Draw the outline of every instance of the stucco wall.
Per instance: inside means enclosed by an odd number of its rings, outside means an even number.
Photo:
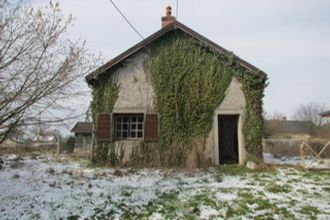
[[[228,88],[225,93],[225,97],[221,104],[217,107],[214,113],[212,128],[206,142],[206,154],[209,155],[213,164],[219,164],[219,146],[218,141],[219,143],[218,130],[218,115],[230,115],[232,114],[239,115],[238,133],[239,157],[239,164],[244,164],[246,155],[244,144],[244,139],[242,130],[243,124],[244,110],[246,103],[245,97],[243,92],[241,83],[235,78],[233,78]]]
[[[154,112],[154,103],[155,97],[152,85],[150,79],[147,72],[144,68],[146,63],[149,59],[148,55],[144,53],[138,53],[138,54],[129,59],[128,60],[123,68],[118,69],[115,74],[116,79],[119,86],[119,91],[118,98],[114,106],[113,111],[115,113],[128,113],[133,112],[137,113],[150,112]]]
[[[149,59],[148,55],[144,53],[139,53],[127,61],[125,66],[117,70],[115,74],[119,87],[119,91],[118,98],[113,109],[113,113],[138,113],[155,112],[155,94],[150,79],[150,77],[145,69],[145,65]],[[225,93],[225,97],[222,103],[215,110],[212,129],[206,141],[205,156],[212,159],[211,160],[213,164],[219,164],[218,131],[218,123],[217,119],[219,114],[239,114],[239,160],[240,164],[244,163],[245,157],[244,140],[242,131],[242,121],[245,105],[245,98],[242,90],[242,86],[236,78],[233,78],[228,88]],[[118,141],[114,144],[119,148],[124,148],[125,150],[124,160],[127,160],[134,146],[137,146],[139,141]]]
[[[141,113],[154,112],[155,108],[155,96],[153,88],[148,73],[145,69],[145,66],[150,57],[145,53],[140,52],[129,59],[127,59],[124,67],[118,69],[115,73],[115,77],[119,86],[118,98],[115,104],[113,109],[113,113]],[[127,161],[129,158],[133,148],[138,145],[141,140],[129,140],[125,141],[116,141],[115,144],[118,153],[122,148],[124,151],[123,161]]]

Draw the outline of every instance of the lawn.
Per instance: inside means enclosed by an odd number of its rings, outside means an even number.
[[[306,172],[299,169],[287,167],[274,168],[267,171],[251,171],[243,167],[235,166],[224,166],[211,168],[207,171],[198,170],[188,171],[142,169],[144,170],[128,169],[93,168],[80,161],[68,161],[64,158],[56,158],[44,155],[20,157],[13,155],[6,155],[1,157],[3,162],[0,172],[0,219],[7,219],[330,219],[330,171]]]

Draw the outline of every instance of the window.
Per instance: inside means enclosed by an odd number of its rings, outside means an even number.
[[[115,139],[136,139],[143,138],[143,128],[144,118],[143,114],[116,114],[114,115],[115,119],[115,125],[114,123],[115,132]]]

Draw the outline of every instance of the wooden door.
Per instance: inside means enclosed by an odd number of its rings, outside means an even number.
[[[218,127],[219,149],[219,164],[235,164],[239,163],[238,152],[238,123],[239,115],[219,115],[218,118]]]

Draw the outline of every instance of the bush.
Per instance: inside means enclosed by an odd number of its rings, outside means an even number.
[[[66,152],[68,153],[72,153],[74,150],[75,142],[75,138],[72,136],[68,138],[66,142],[65,149]]]

